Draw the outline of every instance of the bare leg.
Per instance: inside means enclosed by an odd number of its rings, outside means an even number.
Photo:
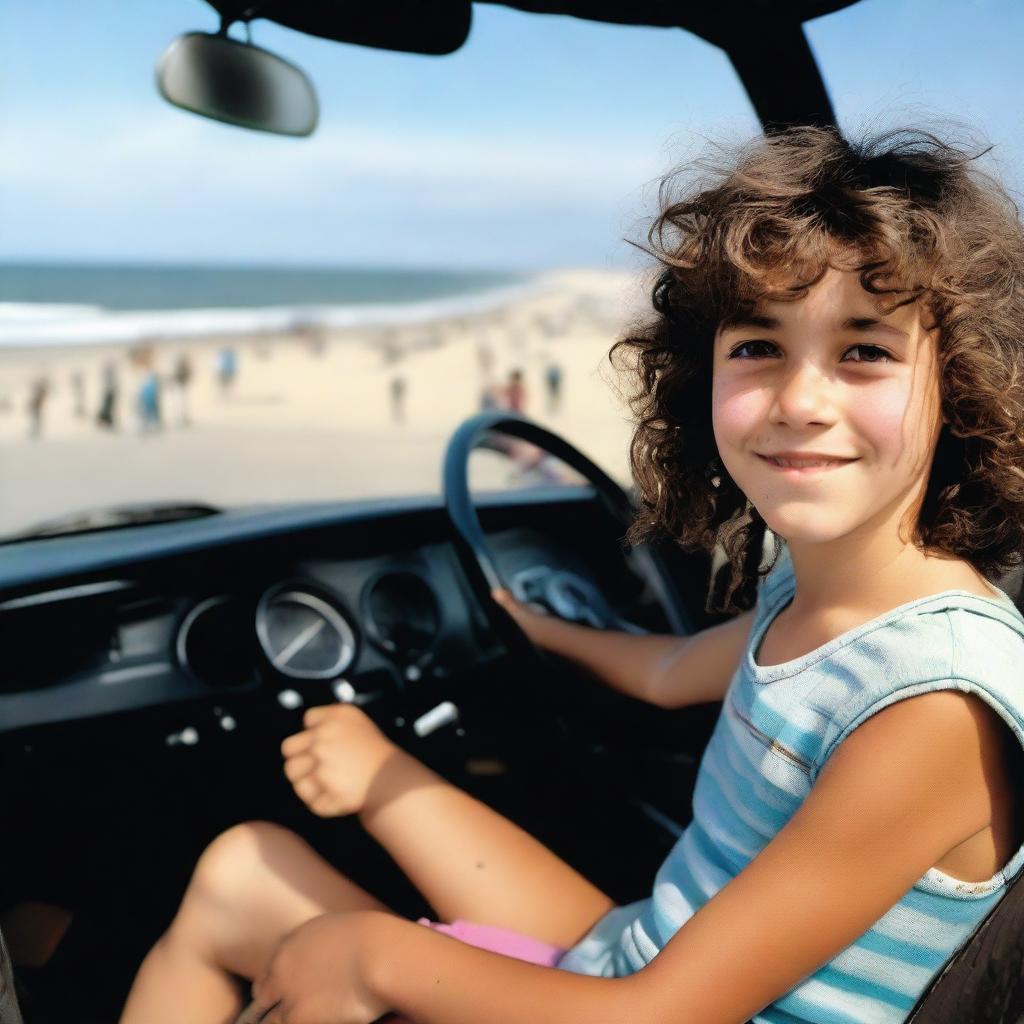
[[[567,948],[578,941],[598,919],[615,905],[612,899],[520,826],[449,782],[412,757],[398,752],[377,775],[359,819],[365,828],[382,845],[442,920],[466,919],[518,931]]]
[[[228,1024],[240,1013],[248,993],[239,980],[259,977],[281,938],[304,922],[325,912],[367,909],[391,911],[330,866],[294,833],[266,822],[237,826],[218,837],[202,855],[173,924],[144,961],[126,1004],[120,1024]],[[397,752],[376,778],[360,820],[369,833],[384,847],[443,921],[464,918],[517,930],[560,945],[572,945],[614,902],[527,832],[404,753]]]
[[[211,843],[198,862],[180,908],[171,925],[143,962],[124,1008],[120,1024],[225,1024],[234,1020],[248,1001],[248,981],[260,975],[281,938],[309,919],[326,912],[369,909],[388,911],[387,907],[331,867],[299,837],[282,827],[259,821],[233,827]]]

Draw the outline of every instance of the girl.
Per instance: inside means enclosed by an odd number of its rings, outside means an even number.
[[[724,702],[697,776],[692,821],[657,872],[649,898],[621,907],[525,833],[398,750],[353,706],[313,709],[283,748],[287,776],[314,814],[355,814],[450,925],[406,922],[322,861],[296,836],[270,824],[245,824],[222,835],[204,852],[171,928],[145,960],[126,1005],[123,1024],[230,1022],[243,1004],[237,978],[256,979],[252,1018],[280,1024],[365,1024],[392,1010],[419,1024],[552,1024],[638,1021],[671,1024],[898,1024],[1001,897],[1024,863],[1019,759],[1024,743],[1024,616],[986,577],[1016,564],[1024,547],[1024,235],[1013,203],[962,151],[924,133],[901,132],[853,147],[831,129],[799,128],[756,141],[681,197],[665,203],[649,237],[663,268],[652,293],[656,317],[612,349],[635,358],[633,468],[641,500],[630,541],[664,532],[688,547],[722,545],[728,562],[716,576],[709,603],[741,614],[690,638],[600,633],[538,615],[499,591],[495,596],[537,643],[577,659],[613,686],[666,708],[710,701]],[[783,538],[770,571],[761,566],[765,539]]]

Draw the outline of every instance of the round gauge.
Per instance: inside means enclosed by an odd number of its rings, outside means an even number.
[[[285,585],[273,589],[264,594],[257,607],[256,618],[257,635],[265,655],[275,670],[288,677],[299,679],[335,679],[354,661],[355,639],[353,631],[338,609],[327,600],[301,587]]]
[[[193,607],[184,618],[177,632],[175,648],[178,663],[196,679],[204,683],[221,686],[241,685],[251,680],[253,656],[248,614],[242,603],[228,594],[208,597]]]
[[[362,598],[363,621],[371,638],[386,651],[416,660],[426,654],[434,645],[440,630],[440,608],[434,592],[421,576],[409,571],[383,573],[367,585]]]

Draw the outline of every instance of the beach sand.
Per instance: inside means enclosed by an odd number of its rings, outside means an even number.
[[[504,383],[514,367],[523,371],[527,397],[523,413],[568,439],[623,485],[629,484],[630,413],[609,383],[616,377],[607,360],[608,348],[647,301],[641,278],[635,273],[587,270],[546,274],[534,292],[486,312],[395,328],[323,329],[233,338],[163,338],[151,344],[152,368],[161,380],[161,430],[142,432],[135,399],[145,370],[133,363],[126,345],[10,350],[0,353],[0,536],[73,511],[152,501],[199,502],[221,507],[270,502],[439,494],[442,458],[448,438],[461,421],[478,410],[486,383]],[[113,364],[118,378],[117,431],[101,430],[96,423],[104,365]],[[500,456],[484,452],[474,456],[473,484],[483,487],[512,487],[510,467]],[[39,437],[30,437],[29,401],[33,382],[43,376],[52,384],[43,406]],[[193,372],[187,396],[188,425],[182,424],[181,392],[170,380],[176,360],[186,352]],[[237,376],[225,395],[216,377],[218,351],[227,344],[237,353]],[[543,374],[552,361],[563,371],[561,404],[550,407]],[[401,419],[395,419],[391,388],[396,375],[406,383]],[[76,415],[76,374],[84,415]],[[492,365],[487,369],[481,348],[490,349]]]

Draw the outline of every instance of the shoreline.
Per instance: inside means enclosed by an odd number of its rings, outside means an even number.
[[[156,343],[166,340],[176,341],[192,337],[279,333],[308,329],[357,330],[422,325],[433,322],[491,315],[560,289],[568,276],[587,275],[590,271],[558,271],[539,273],[522,282],[456,292],[431,298],[386,302],[314,303],[308,302],[239,306],[235,305],[141,309],[117,309],[75,302],[57,303],[0,302],[0,353],[49,349],[75,349],[83,345]]]

